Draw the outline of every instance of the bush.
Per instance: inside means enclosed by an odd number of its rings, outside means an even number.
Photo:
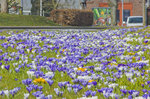
[[[88,10],[84,10],[72,9],[57,9],[52,11],[51,10],[50,16],[53,21],[59,24],[64,25],[79,26],[91,26],[93,23],[93,12]]]

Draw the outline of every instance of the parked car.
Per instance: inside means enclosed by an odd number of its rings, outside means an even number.
[[[129,16],[127,19],[126,25],[127,27],[134,26],[143,26],[143,16]]]

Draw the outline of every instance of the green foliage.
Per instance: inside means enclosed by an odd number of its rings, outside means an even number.
[[[7,0],[8,8],[9,9],[13,7],[18,7],[19,3],[14,0]]]
[[[32,16],[20,15],[16,15],[4,14],[0,14],[0,20],[1,18],[0,22],[0,26],[56,26],[58,25],[53,22],[44,17],[38,16]]]

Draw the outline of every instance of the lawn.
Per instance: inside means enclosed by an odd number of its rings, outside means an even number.
[[[39,99],[107,99],[121,99],[125,98],[130,99],[134,98],[137,99],[145,99],[150,96],[150,89],[149,91],[150,83],[150,27],[145,27],[141,28],[129,28],[103,30],[98,30],[90,32],[82,30],[64,30],[60,31],[40,30],[24,30],[18,31],[14,30],[4,31],[0,31],[0,99],[21,99],[25,98],[32,99],[38,98]]]
[[[36,16],[28,15],[30,16],[26,15],[19,15],[5,14],[0,14],[0,26],[57,26],[59,25],[49,20],[45,17],[40,16]]]

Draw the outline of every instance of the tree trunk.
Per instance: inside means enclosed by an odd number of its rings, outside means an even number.
[[[1,13],[7,13],[8,11],[8,9],[7,0],[1,0]]]
[[[109,4],[109,5],[111,8],[111,19],[112,17],[111,22],[112,27],[113,26],[117,25],[116,13],[117,7],[117,0],[108,0]]]

